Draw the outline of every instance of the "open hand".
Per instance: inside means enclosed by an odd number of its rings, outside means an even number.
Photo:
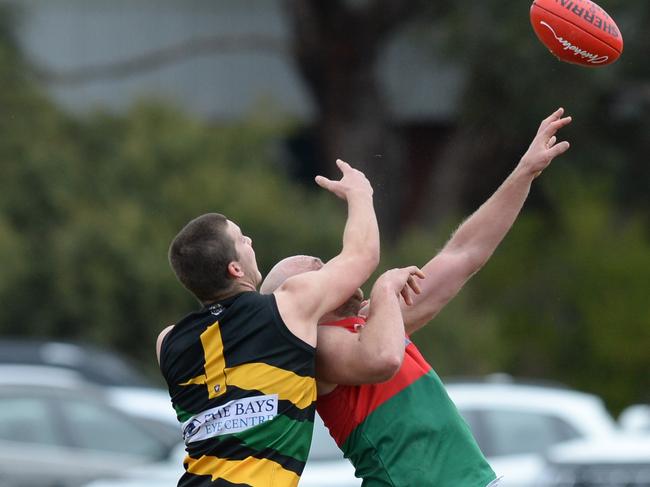
[[[316,183],[323,188],[333,193],[342,199],[347,200],[348,196],[354,193],[363,193],[372,196],[373,190],[366,176],[360,171],[351,167],[348,163],[338,159],[336,162],[342,173],[342,178],[337,181],[329,179],[319,175],[315,179]]]
[[[385,272],[379,277],[376,284],[383,283],[391,287],[396,294],[400,294],[407,305],[413,304],[412,294],[420,294],[421,290],[418,280],[426,278],[424,274],[417,266],[408,266],[410,267],[392,269]]]
[[[554,158],[562,154],[568,150],[570,146],[568,142],[564,141],[557,143],[556,132],[573,121],[570,116],[562,117],[564,109],[560,108],[541,122],[539,129],[530,146],[522,158],[520,164],[525,169],[530,171],[536,177],[549,165]]]

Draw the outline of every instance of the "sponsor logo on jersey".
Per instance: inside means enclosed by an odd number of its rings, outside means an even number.
[[[278,413],[278,394],[249,397],[231,401],[221,406],[204,411],[190,418],[182,424],[183,437],[186,444],[222,435],[240,432],[259,425],[276,417]]]

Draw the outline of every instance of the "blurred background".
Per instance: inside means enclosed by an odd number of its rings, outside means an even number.
[[[632,403],[650,403],[650,308],[648,301],[650,266],[650,45],[650,4],[645,0],[602,0],[601,5],[614,17],[624,36],[625,52],[613,66],[590,69],[558,62],[536,39],[527,16],[531,3],[515,0],[425,2],[417,0],[112,0],[3,0],[0,11],[0,337],[72,341],[101,347],[124,355],[152,384],[162,385],[155,362],[154,342],[159,331],[197,306],[176,281],[166,259],[167,245],[182,225],[202,212],[219,211],[233,218],[253,239],[262,274],[284,256],[302,252],[328,258],[338,253],[345,216],[344,205],[315,186],[315,174],[336,175],[334,161],[338,156],[365,171],[374,187],[383,240],[381,270],[398,265],[424,264],[445,242],[454,228],[494,191],[524,153],[542,118],[561,105],[575,120],[562,134],[573,146],[536,181],[521,217],[488,264],[441,314],[413,338],[441,376],[481,376],[495,372],[557,382],[601,396],[613,415]]]

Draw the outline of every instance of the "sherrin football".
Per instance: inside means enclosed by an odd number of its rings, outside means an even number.
[[[540,41],[558,58],[565,62],[594,67],[610,64],[619,58],[623,50],[623,40],[619,28],[611,17],[601,7],[589,0],[534,0],[530,12],[530,17],[533,28]]]

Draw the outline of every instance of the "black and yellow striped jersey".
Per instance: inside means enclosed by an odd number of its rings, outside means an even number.
[[[161,371],[168,385],[172,403],[181,424],[186,448],[185,473],[178,483],[179,487],[216,486],[284,487],[297,485],[308,455],[312,434],[316,395],[315,370],[315,349],[296,337],[286,326],[281,318],[273,295],[262,295],[256,292],[244,292],[186,316],[164,338],[160,355]]]

